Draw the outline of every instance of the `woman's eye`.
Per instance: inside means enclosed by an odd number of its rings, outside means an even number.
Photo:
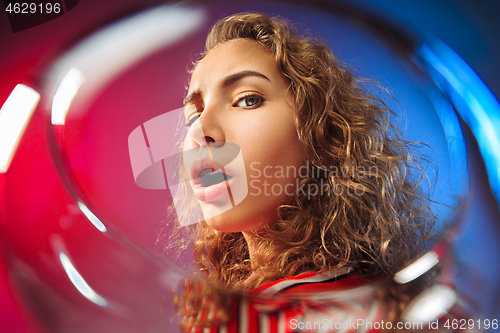
[[[261,105],[263,101],[263,97],[259,95],[255,94],[251,94],[253,95],[248,95],[240,98],[235,105],[235,106],[245,108],[255,108]]]
[[[201,115],[202,114],[198,113],[194,115],[189,118],[186,123],[185,126],[190,127]]]

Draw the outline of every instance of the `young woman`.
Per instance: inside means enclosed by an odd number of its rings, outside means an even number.
[[[377,295],[367,282],[395,273],[419,253],[431,234],[434,218],[419,185],[423,175],[410,151],[411,145],[399,139],[389,120],[391,113],[382,101],[366,92],[367,80],[358,79],[339,62],[324,43],[318,40],[297,36],[285,21],[262,14],[252,13],[229,16],[217,22],[208,36],[204,53],[193,69],[185,105],[186,124],[189,128],[184,149],[195,153],[185,155],[184,164],[191,174],[190,188],[206,219],[195,226],[194,252],[202,276],[208,283],[187,282],[185,296],[180,301],[184,317],[181,326],[188,331],[209,327],[214,331],[353,331],[366,329],[351,323],[359,318],[376,322],[397,318],[401,299],[391,294]],[[224,166],[214,161],[215,151],[227,144],[233,144],[241,150],[243,167]],[[240,301],[222,295],[221,290],[244,291],[251,296]]]

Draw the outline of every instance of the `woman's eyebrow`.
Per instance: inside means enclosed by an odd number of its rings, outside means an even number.
[[[224,79],[223,83],[223,87],[227,87],[233,84],[244,77],[253,76],[261,77],[269,81],[271,81],[270,79],[263,74],[259,72],[251,70],[245,70],[228,76]]]
[[[202,94],[201,91],[202,90],[196,89],[189,93],[185,98],[183,102],[184,107],[185,106],[189,103],[196,99],[200,98]]]
[[[261,73],[256,71],[250,70],[244,70],[230,75],[225,78],[222,84],[223,87],[227,87],[233,84],[239,80],[245,77],[252,76],[260,77],[265,79],[271,81],[268,77]],[[189,93],[184,100],[183,103],[184,106],[192,101],[201,97],[202,93],[198,88]]]

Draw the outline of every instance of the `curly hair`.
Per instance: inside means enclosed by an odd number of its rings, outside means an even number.
[[[256,41],[266,50],[272,53],[283,75],[287,78],[296,106],[295,120],[299,141],[303,146],[309,169],[308,176],[300,180],[299,186],[319,186],[330,189],[330,193],[311,197],[299,191],[285,204],[277,208],[277,221],[259,234],[256,252],[262,256],[259,261],[269,263],[261,267],[252,267],[246,242],[241,233],[227,233],[214,230],[203,221],[196,226],[194,245],[195,260],[207,279],[224,288],[233,288],[245,281],[245,288],[250,289],[266,282],[288,277],[307,271],[329,270],[349,266],[362,277],[371,278],[395,273],[421,252],[432,233],[435,219],[429,204],[430,200],[420,184],[426,177],[416,155],[412,155],[417,144],[402,140],[389,121],[393,115],[384,102],[369,92],[370,87],[379,87],[369,80],[357,77],[336,58],[326,44],[318,39],[297,35],[286,21],[258,13],[242,13],[219,20],[208,35],[205,50],[200,60],[218,45],[234,39],[248,39]]]

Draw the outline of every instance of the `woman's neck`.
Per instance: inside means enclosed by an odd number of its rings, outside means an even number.
[[[242,232],[248,247],[251,266],[254,271],[261,265],[260,260],[262,256],[259,252],[259,245],[258,247],[259,240],[259,236],[254,232]]]

